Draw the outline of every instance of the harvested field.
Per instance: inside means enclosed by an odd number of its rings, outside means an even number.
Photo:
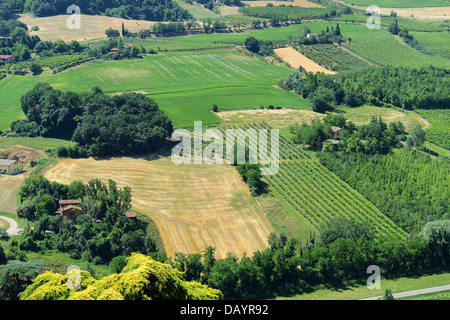
[[[265,7],[268,3],[272,3],[275,6],[284,5],[289,6],[289,5],[302,7],[309,8],[324,8],[321,5],[307,1],[308,0],[296,0],[292,1],[242,1],[243,3],[252,7]]]
[[[295,69],[298,69],[300,65],[309,72],[322,72],[326,74],[335,74],[336,72],[327,69],[321,66],[312,60],[308,58],[290,46],[285,48],[278,48],[273,51],[284,61],[288,63]]]
[[[16,195],[19,188],[26,175],[22,174],[11,176],[2,174],[0,177],[0,212],[16,213],[17,208],[16,199]]]
[[[81,29],[71,29],[67,28],[67,20],[71,15],[61,15],[49,17],[36,18],[21,14],[19,20],[29,26],[29,28],[36,26],[40,27],[38,31],[29,31],[30,35],[38,35],[43,40],[53,40],[61,39],[65,41],[75,40],[80,41],[102,38],[106,38],[105,31],[108,27],[118,30],[121,30],[122,22],[124,23],[125,28],[132,32],[137,32],[143,29],[147,29],[157,22],[138,20],[130,20],[104,16],[98,16],[84,15],[82,14],[80,18],[81,22]]]
[[[64,159],[44,174],[49,180],[64,183],[69,183],[74,180],[88,181],[94,177],[102,180],[113,179],[122,187],[127,185],[132,188],[132,204],[135,209],[146,214],[154,220],[160,232],[167,254],[172,257],[176,252],[193,253],[200,253],[208,246],[216,247],[216,258],[224,258],[228,251],[239,257],[245,252],[250,253],[267,248],[267,237],[273,229],[256,200],[250,196],[249,190],[235,169],[228,165],[174,165],[170,158],[153,159],[135,158],[114,158],[106,160],[91,159]]]

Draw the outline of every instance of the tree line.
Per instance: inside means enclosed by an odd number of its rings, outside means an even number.
[[[322,73],[307,72],[301,67],[279,82],[280,87],[289,90],[293,90],[304,98],[310,101],[314,111],[319,112],[332,111],[337,105],[344,105],[352,107],[356,107],[366,104],[383,107],[396,107],[408,110],[442,108],[450,105],[450,71],[430,66],[417,69],[401,67],[372,67],[362,71],[352,72],[339,75],[326,75]]]
[[[21,107],[27,118],[12,122],[11,129],[17,136],[38,136],[69,139],[77,143],[82,152],[89,156],[128,155],[143,154],[157,150],[171,133],[173,129],[171,121],[158,107],[154,101],[141,94],[129,93],[113,96],[106,95],[97,87],[93,88],[92,92],[77,93],[69,91],[65,92],[54,89],[46,83],[39,83],[21,98]]]

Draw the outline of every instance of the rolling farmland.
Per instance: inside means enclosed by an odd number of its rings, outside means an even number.
[[[431,127],[426,129],[426,138],[433,143],[442,147],[450,150],[450,109],[431,109],[429,110],[421,109],[416,111],[419,115],[431,122]]]

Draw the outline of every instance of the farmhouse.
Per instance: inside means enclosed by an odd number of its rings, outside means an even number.
[[[343,128],[342,128],[335,126],[331,126],[331,130],[333,131],[333,140],[335,140],[339,139],[342,132]]]
[[[2,61],[6,63],[7,64],[12,64],[14,61],[14,56],[12,55],[0,55],[0,61]]]
[[[60,208],[57,212],[57,214],[60,214],[64,216],[73,221],[76,221],[77,217],[82,214],[81,202],[78,200],[73,200],[71,199],[67,200],[59,200]]]
[[[17,174],[21,172],[23,172],[23,162],[17,160],[7,159],[0,159],[0,174],[6,174],[10,175]]]
[[[307,38],[309,38],[313,37],[318,38],[318,34],[314,33],[308,33],[307,36]]]

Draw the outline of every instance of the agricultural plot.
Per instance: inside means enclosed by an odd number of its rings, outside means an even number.
[[[151,38],[145,39],[128,39],[124,40],[127,44],[131,44],[144,47],[148,51],[152,50],[161,51],[182,51],[201,50],[210,49],[225,48],[231,46],[226,44],[216,43],[198,42],[180,41],[162,40]],[[90,47],[98,46],[108,42],[106,40],[100,40],[100,41],[85,43]]]
[[[433,109],[427,110],[421,109],[416,111],[419,115],[431,122],[431,126],[425,130],[426,134],[426,138],[433,143],[446,149],[450,150],[450,109]]]
[[[303,45],[295,47],[299,52],[316,62],[322,66],[330,70],[335,71],[355,70],[370,67],[369,63],[342,49],[332,44],[317,44],[315,45],[309,45],[307,46]]]
[[[450,59],[450,36],[448,32],[431,33],[425,32],[413,32],[412,35],[421,43],[430,49],[431,53],[435,54],[447,59]]]
[[[149,216],[155,221],[162,239],[166,253],[173,257],[176,252],[193,253],[201,253],[208,246],[216,247],[216,258],[224,258],[228,251],[240,257],[245,252],[250,253],[267,248],[267,237],[273,230],[256,200],[251,197],[248,187],[234,168],[229,165],[176,165],[168,158],[155,159],[139,158],[114,158],[109,160],[91,159],[64,159],[44,174],[49,180],[64,183],[80,180],[86,182],[93,178],[92,173],[101,180],[114,179],[120,187],[127,186],[132,187],[132,204],[135,209]]]
[[[58,74],[50,78],[48,82],[57,89],[77,91],[89,91],[95,86],[99,86],[104,92],[113,93],[118,93],[126,91],[145,91],[150,98],[154,99],[173,121],[176,127],[193,126],[193,121],[202,120],[206,124],[218,123],[219,119],[211,112],[213,104],[217,104],[219,108],[236,109],[255,108],[271,104],[276,106],[296,108],[310,108],[310,104],[293,93],[285,91],[273,85],[292,71],[288,68],[277,66],[252,58],[233,50],[215,50],[202,52],[167,53],[147,56],[143,59],[104,62],[100,64],[93,64]]]
[[[280,135],[280,166],[277,174],[264,176],[273,191],[279,194],[303,217],[313,226],[317,228],[322,223],[338,217],[361,221],[367,221],[374,229],[380,238],[388,236],[406,236],[406,234],[369,201],[334,174],[311,158],[296,145]],[[246,129],[252,128],[257,130],[263,128],[268,130],[272,129],[268,125],[261,123],[251,123],[240,128]]]

